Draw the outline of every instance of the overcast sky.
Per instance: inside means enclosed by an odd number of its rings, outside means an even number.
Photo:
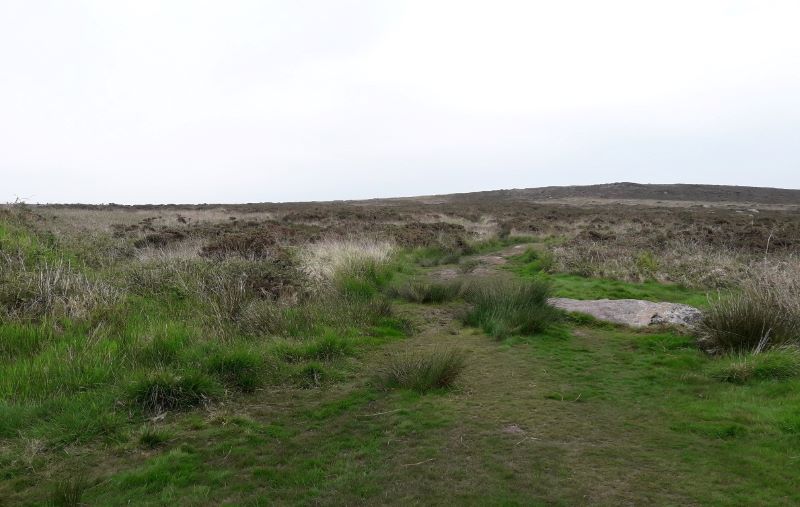
[[[711,183],[800,188],[800,0],[584,1],[408,1],[346,0],[224,1],[0,0],[0,202],[22,197],[31,202],[240,202],[343,199],[623,181]]]

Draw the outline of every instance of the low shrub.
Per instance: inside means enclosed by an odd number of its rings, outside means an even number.
[[[466,299],[472,304],[472,308],[465,316],[464,320],[466,324],[482,328],[488,334],[499,339],[512,335],[532,335],[543,331],[558,318],[559,312],[547,303],[551,291],[549,283],[539,280],[521,281],[511,280],[487,280],[480,283],[471,285],[466,292]]]
[[[463,295],[463,284],[458,281],[453,281],[439,282],[423,280],[411,280],[393,289],[390,294],[408,301],[418,303],[439,303],[456,299]]]
[[[747,353],[736,354],[717,360],[710,373],[712,377],[727,382],[742,384],[755,380],[782,380],[800,376],[800,349],[793,347],[777,348],[757,354]]]
[[[217,383],[207,376],[194,372],[184,375],[178,375],[164,371],[152,373],[143,377],[133,383],[130,388],[128,397],[130,401],[144,411],[156,413],[168,410],[179,410],[194,407],[216,396],[220,392]]]
[[[423,393],[436,389],[450,388],[467,365],[465,355],[462,351],[453,349],[436,349],[427,351],[407,351],[390,354],[377,375],[380,384],[386,388],[400,388],[409,389]]]

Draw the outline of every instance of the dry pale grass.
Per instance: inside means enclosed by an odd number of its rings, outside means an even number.
[[[553,251],[556,271],[571,273],[583,276],[616,279],[637,282],[655,280],[664,283],[677,283],[688,287],[707,288],[717,288],[733,286],[762,262],[763,258],[730,249],[678,240],[656,249],[648,249],[613,241],[590,241],[586,240],[555,247]]]
[[[299,258],[302,271],[312,280],[319,283],[331,282],[341,275],[352,274],[357,274],[364,270],[389,265],[396,248],[391,242],[377,240],[352,238],[344,240],[326,240],[308,245],[300,251]]]
[[[12,257],[4,257],[0,265],[0,309],[7,317],[26,320],[50,317],[55,318],[63,317],[81,319],[86,317],[99,308],[112,306],[121,300],[122,293],[115,287],[99,279],[91,278],[65,261],[46,262],[34,268],[30,267]]]
[[[148,262],[152,261],[167,262],[174,260],[194,260],[200,258],[200,253],[206,242],[199,238],[191,238],[186,240],[180,241],[161,247],[154,246],[136,249],[135,255],[135,259],[141,262]]]
[[[153,226],[180,227],[187,224],[210,223],[228,223],[232,216],[240,218],[263,221],[280,218],[280,214],[272,212],[244,212],[237,210],[229,210],[223,207],[206,209],[126,209],[104,208],[100,207],[92,209],[86,208],[62,208],[34,207],[34,211],[48,219],[51,228],[55,233],[73,234],[84,231],[112,233],[115,226],[130,226],[149,221]]]
[[[721,294],[717,300],[711,302],[711,307],[705,314],[700,326],[703,346],[714,352],[728,351],[751,352],[757,353],[767,348],[788,344],[793,345],[800,345],[800,264],[787,262],[775,264],[765,262],[758,269],[753,269],[750,276],[741,283],[740,291],[729,294]]]

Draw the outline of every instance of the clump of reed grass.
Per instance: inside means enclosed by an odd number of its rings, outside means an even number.
[[[47,261],[31,267],[19,259],[6,256],[0,258],[0,312],[8,319],[26,320],[57,319],[61,318],[82,319],[89,317],[98,311],[112,307],[122,300],[122,292],[110,284],[96,277],[91,277],[72,266],[70,262],[61,259],[51,262]]]
[[[291,363],[313,360],[327,361],[355,355],[356,349],[352,339],[329,333],[321,337],[309,340],[276,340],[271,347],[271,352],[280,360]]]
[[[550,284],[541,280],[520,281],[508,279],[490,279],[481,282],[471,284],[466,293],[466,299],[472,304],[472,308],[465,316],[465,324],[482,328],[488,334],[499,339],[514,335],[532,335],[543,331],[558,319],[559,312],[547,303],[551,293]]]
[[[371,326],[392,314],[390,303],[383,297],[377,295],[368,299],[349,297],[329,288],[299,302],[272,301],[259,299],[251,300],[243,310],[238,322],[239,328],[247,334],[258,336],[304,337],[324,334],[328,329],[344,333],[349,330]]]
[[[65,479],[55,483],[52,487],[48,501],[46,505],[54,507],[79,507],[82,503],[83,497],[87,488],[87,481],[82,477]]]
[[[257,352],[241,349],[239,350],[227,350],[211,355],[206,362],[206,369],[222,381],[225,385],[242,392],[253,392],[263,384],[264,360]]]
[[[433,350],[417,351],[406,351],[389,354],[377,375],[379,383],[386,388],[397,388],[410,389],[422,393],[437,389],[443,389],[451,387],[455,382],[466,366],[466,356],[462,350],[438,348]]]
[[[167,431],[158,429],[151,426],[145,426],[138,435],[138,445],[143,448],[154,449],[163,445],[169,440],[171,436]]]
[[[129,400],[144,411],[156,413],[168,410],[179,410],[193,407],[213,398],[219,393],[219,387],[212,379],[205,375],[193,372],[183,375],[177,375],[170,372],[162,371],[152,373],[137,380],[132,384],[129,390]]]
[[[417,279],[406,282],[390,291],[391,295],[411,302],[420,303],[440,303],[453,300],[463,296],[464,290],[464,284],[456,280],[440,282]]]
[[[365,239],[349,239],[345,240],[326,240],[310,244],[303,248],[298,255],[303,272],[312,280],[318,283],[332,283],[345,277],[349,277],[373,279],[385,272],[392,260],[395,249],[394,244],[384,241]]]
[[[757,272],[743,283],[740,291],[721,296],[711,302],[710,307],[704,314],[699,326],[701,345],[710,352],[759,352],[771,347],[787,344],[800,344],[800,275],[796,269],[771,269],[767,268]]]

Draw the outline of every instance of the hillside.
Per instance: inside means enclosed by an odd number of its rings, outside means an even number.
[[[626,182],[615,183],[580,186],[559,186],[519,189],[497,190],[443,195],[415,198],[441,202],[471,202],[487,200],[502,201],[537,201],[567,199],[652,200],[661,201],[724,202],[776,204],[783,205],[800,205],[800,190],[759,187],[683,184],[642,184]]]

